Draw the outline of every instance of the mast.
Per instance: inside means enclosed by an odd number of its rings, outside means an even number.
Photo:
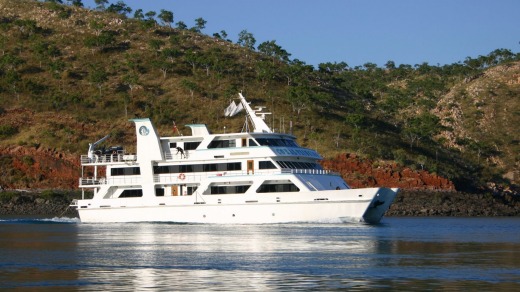
[[[251,123],[253,128],[253,132],[268,133],[272,133],[272,131],[269,127],[265,122],[264,119],[266,114],[270,114],[271,113],[261,112],[263,108],[264,107],[259,107],[258,114],[259,112],[261,116],[257,116],[257,111],[253,110],[249,105],[249,104],[241,93],[239,93],[239,95],[240,101],[242,105],[246,112],[247,117]]]

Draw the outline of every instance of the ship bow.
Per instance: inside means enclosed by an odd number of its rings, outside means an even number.
[[[387,210],[388,210],[398,192],[398,188],[379,188],[376,194],[372,200],[369,206],[363,215],[363,221],[367,223],[374,224],[379,223]]]

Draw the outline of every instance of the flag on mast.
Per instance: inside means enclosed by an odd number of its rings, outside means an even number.
[[[231,101],[230,105],[226,108],[224,112],[224,116],[229,117],[227,116],[232,116],[233,112],[236,110],[237,106],[234,101]]]
[[[243,106],[242,103],[239,103],[234,110],[230,115],[230,117],[234,116],[243,110]]]

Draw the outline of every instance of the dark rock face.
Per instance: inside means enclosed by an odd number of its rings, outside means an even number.
[[[457,192],[427,191],[421,191],[401,190],[386,214],[388,216],[458,216],[462,217],[483,216],[520,216],[520,195],[505,193],[494,194],[490,193],[480,194],[473,194]]]
[[[78,217],[77,211],[73,208],[68,206],[73,200],[66,195],[49,195],[48,193],[43,195],[38,193],[16,192],[0,192],[0,216],[19,215],[50,217]]]

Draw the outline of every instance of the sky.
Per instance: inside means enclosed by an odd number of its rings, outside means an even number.
[[[224,30],[232,41],[237,42],[239,31],[246,30],[254,36],[257,46],[262,42],[275,40],[277,44],[291,54],[291,59],[298,59],[316,67],[319,63],[334,62],[345,62],[351,67],[359,66],[369,62],[382,66],[389,60],[394,61],[397,65],[404,64],[414,65],[426,62],[432,65],[440,65],[456,63],[470,57],[475,58],[500,48],[508,49],[515,53],[520,53],[520,0],[319,0],[122,0],[134,11],[139,8],[146,12],[164,9],[174,13],[174,22],[182,21],[189,27],[195,26],[195,19],[200,17],[207,21],[206,26],[201,32],[208,35]],[[85,7],[95,8],[95,0],[83,0]],[[115,4],[118,0],[107,0]]]

